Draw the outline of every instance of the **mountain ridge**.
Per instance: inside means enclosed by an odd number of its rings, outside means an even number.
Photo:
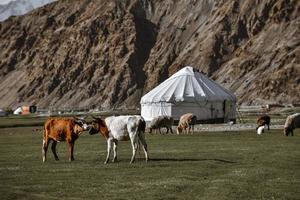
[[[299,89],[300,80],[299,55],[299,1],[270,0],[261,2],[243,1],[173,1],[169,0],[161,2],[148,0],[118,1],[84,1],[59,1],[38,9],[23,17],[11,18],[0,24],[0,49],[0,60],[1,83],[0,90],[0,105],[7,107],[16,105],[21,97],[27,102],[43,107],[97,107],[103,109],[116,108],[138,108],[141,96],[183,67],[189,65],[194,67],[236,94],[239,104],[248,105],[255,105],[269,103],[298,103],[300,98]]]

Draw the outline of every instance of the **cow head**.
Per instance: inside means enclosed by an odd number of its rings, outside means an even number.
[[[91,135],[93,135],[99,132],[100,128],[99,127],[99,123],[101,120],[101,118],[99,118],[93,117],[93,121],[88,125],[90,126],[89,133]]]
[[[89,134],[91,135],[95,134],[99,132],[105,137],[107,138],[109,137],[109,133],[108,128],[106,125],[105,121],[102,119],[98,117],[93,117],[92,115],[93,119],[93,120],[91,124],[90,123],[90,127]]]
[[[73,119],[76,125],[78,125],[82,130],[80,131],[84,131],[88,130],[89,127],[87,123],[84,118],[81,118],[73,117]]]
[[[286,127],[284,129],[284,135],[287,136],[288,136],[291,131],[290,128]]]

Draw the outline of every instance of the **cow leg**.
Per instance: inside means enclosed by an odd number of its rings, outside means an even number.
[[[139,138],[141,143],[143,146],[143,148],[145,155],[146,162],[148,162],[149,159],[148,154],[147,144],[145,139],[144,134],[139,134]]]
[[[291,131],[291,136],[294,136],[293,131],[293,129],[291,129],[290,133]]]
[[[109,161],[110,153],[112,145],[112,139],[108,139],[107,142],[107,156],[105,161],[104,164],[107,164]]]
[[[132,151],[132,157],[130,163],[131,165],[135,160],[135,159],[137,148],[137,140],[136,135],[135,137],[131,139]]]
[[[118,142],[116,139],[114,142],[114,150],[113,148],[114,152],[114,156],[112,162],[117,162],[117,148]]]
[[[172,127],[169,127],[171,134],[173,134],[173,132]]]
[[[51,149],[55,158],[56,161],[60,160],[59,159],[56,152],[56,147],[57,143],[58,142],[54,141],[52,143]]]
[[[46,156],[49,143],[50,142],[48,138],[44,139],[43,140],[42,148],[43,162],[47,161],[46,160]]]
[[[74,149],[74,142],[70,141],[68,141],[69,151],[69,161],[73,161],[74,159],[73,153]]]

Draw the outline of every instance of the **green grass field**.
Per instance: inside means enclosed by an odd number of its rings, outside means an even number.
[[[294,137],[284,137],[281,130],[272,130],[266,134],[258,136],[254,131],[232,132],[203,132],[192,135],[146,135],[149,148],[150,161],[145,164],[143,152],[139,155],[136,163],[130,165],[131,150],[129,142],[120,142],[119,147],[119,163],[103,164],[106,154],[106,146],[105,139],[99,135],[90,136],[86,132],[76,141],[75,150],[75,162],[67,162],[67,145],[63,142],[58,144],[58,155],[61,161],[55,161],[50,148],[48,152],[48,159],[46,163],[42,163],[41,149],[42,141],[42,134],[38,132],[32,132],[33,127],[18,127],[16,128],[0,128],[0,191],[1,199],[163,199],[280,199],[300,199],[300,131],[296,129]]]

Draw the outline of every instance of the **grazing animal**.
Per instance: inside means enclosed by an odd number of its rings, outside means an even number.
[[[130,163],[134,163],[137,149],[140,143],[142,144],[145,154],[146,162],[149,160],[148,155],[147,144],[145,138],[145,132],[146,124],[144,120],[141,116],[133,115],[129,116],[114,116],[108,117],[104,120],[100,118],[94,118],[91,128],[89,132],[91,135],[95,134],[99,132],[106,138],[107,142],[107,156],[104,164],[107,164],[109,161],[112,144],[114,144],[114,156],[112,161],[115,162],[117,161],[117,149],[118,141],[126,141],[130,140],[132,147],[132,157]]]
[[[52,145],[51,148],[55,158],[55,160],[59,160],[59,159],[56,152],[56,148],[57,142],[66,141],[69,147],[69,161],[73,161],[74,159],[73,153],[74,149],[74,145],[75,141],[79,136],[82,132],[88,129],[88,126],[84,120],[76,118],[71,119],[63,118],[50,118],[48,119],[47,119],[44,125],[43,143],[42,148],[43,162],[47,161],[46,160],[46,156],[49,143],[52,141]]]
[[[261,126],[257,128],[257,134],[260,135],[264,132],[264,130],[265,126]]]
[[[161,134],[161,129],[159,129],[165,127],[167,129],[167,133],[168,133],[170,129],[170,131],[173,135],[172,126],[174,121],[172,117],[170,116],[159,116],[155,118],[150,122],[150,123],[149,127],[150,131],[151,134],[153,129],[158,129],[160,134]]]
[[[261,115],[263,116],[259,116],[257,120],[257,124],[256,131],[259,127],[267,125],[269,131],[270,129],[270,123],[271,119],[270,116],[266,115]]]
[[[287,136],[288,136],[290,133],[292,137],[293,135],[293,130],[297,128],[300,128],[300,113],[294,113],[296,114],[290,115],[288,116],[285,123],[284,128],[284,135]]]
[[[188,135],[191,129],[192,127],[192,135],[194,131],[194,125],[195,125],[197,121],[197,117],[192,113],[188,113],[183,115],[180,118],[179,123],[177,127],[177,134],[179,134],[183,131],[184,132],[185,130]]]

